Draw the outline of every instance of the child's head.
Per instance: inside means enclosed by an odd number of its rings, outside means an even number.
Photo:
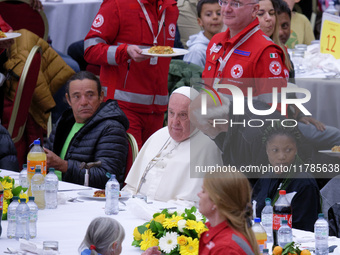
[[[288,40],[290,36],[291,30],[291,10],[288,5],[284,0],[275,0],[275,7],[276,9],[279,26],[279,38],[282,44],[285,44]]]
[[[197,5],[198,23],[203,29],[204,31],[204,35],[209,39],[211,39],[213,35],[214,35],[220,32],[223,26],[223,22],[221,14],[221,8],[218,2],[218,0],[200,0]]]

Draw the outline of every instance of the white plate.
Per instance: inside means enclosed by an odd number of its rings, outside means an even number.
[[[339,157],[340,157],[340,152],[334,152],[331,150],[319,150],[320,153],[324,153],[330,156]]]
[[[88,191],[81,191],[77,193],[80,196],[85,197],[90,199],[99,200],[104,200],[107,198],[103,197],[95,197],[93,196],[95,191],[91,190],[86,190]],[[121,193],[120,199],[127,199],[131,197],[130,193],[122,191],[120,191],[120,195]]]
[[[0,41],[3,41],[19,37],[20,35],[21,37],[21,33],[17,33],[13,32],[11,33],[6,33],[4,34],[8,37],[4,38],[0,38]]]
[[[146,48],[148,49],[143,49],[141,54],[149,56],[158,57],[172,57],[184,55],[188,53],[189,53],[189,51],[185,49],[179,48],[173,48],[174,52],[175,53],[169,54],[156,54],[150,53],[147,51],[151,48]]]

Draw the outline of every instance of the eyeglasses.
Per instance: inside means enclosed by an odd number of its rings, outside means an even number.
[[[246,5],[252,5],[257,3],[249,3],[245,4],[240,2],[234,1],[229,2],[231,1],[229,1],[219,0],[219,5],[222,6],[227,6],[229,4],[231,8],[232,8],[236,9]]]

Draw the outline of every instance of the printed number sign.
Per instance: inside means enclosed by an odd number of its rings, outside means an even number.
[[[340,17],[328,14],[329,13],[323,13],[322,22],[322,27],[320,41],[320,52],[322,53],[329,54],[333,55],[336,59],[340,59]]]

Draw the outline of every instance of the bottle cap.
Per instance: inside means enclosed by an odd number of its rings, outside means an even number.
[[[255,224],[256,223],[260,223],[261,221],[261,219],[257,217],[257,218],[254,219]]]
[[[23,164],[22,167],[23,168],[27,168],[27,164]]]
[[[54,172],[55,170],[55,168],[49,168],[49,172]]]
[[[13,201],[16,201],[20,198],[17,196],[13,196],[12,200],[13,198]]]
[[[266,205],[268,202],[270,204],[271,203],[271,199],[270,198],[266,198],[265,201]]]
[[[263,253],[269,253],[269,249],[263,249]]]
[[[286,191],[284,190],[280,190],[279,193],[279,195],[286,195]]]
[[[40,140],[38,139],[36,140],[34,140],[34,145],[40,145]]]
[[[282,224],[287,224],[289,222],[286,220],[282,220]]]
[[[324,218],[324,214],[323,213],[319,213],[318,216],[318,218]]]
[[[30,196],[29,199],[29,201],[34,201],[35,199],[35,197],[34,196]]]

